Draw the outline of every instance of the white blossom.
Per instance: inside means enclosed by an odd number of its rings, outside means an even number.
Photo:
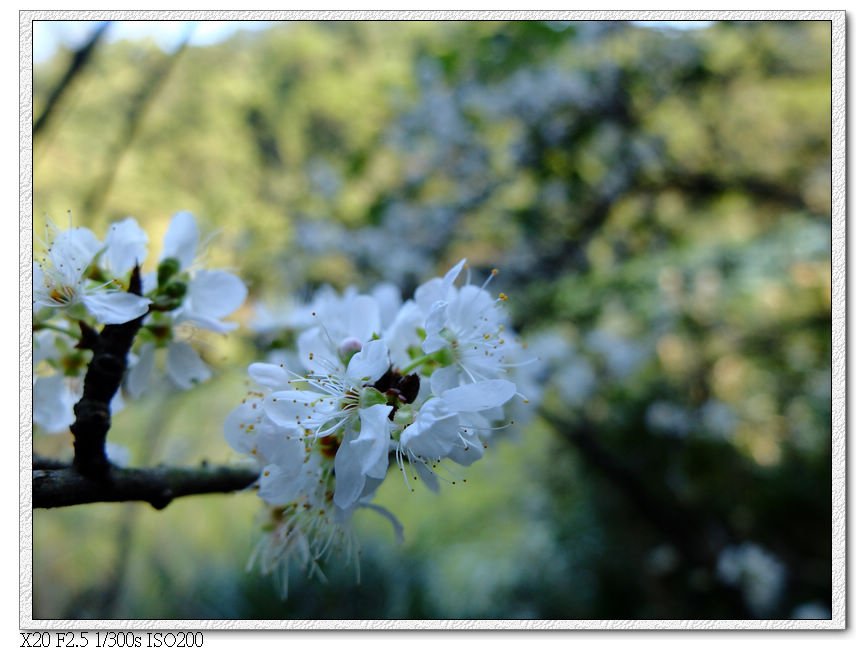
[[[67,376],[56,374],[39,376],[35,378],[33,388],[33,421],[44,433],[55,434],[66,432],[75,421],[74,406],[81,398],[83,394],[83,377],[73,376]],[[125,404],[120,392],[114,395],[109,405],[112,413],[116,413],[122,410]]]
[[[159,333],[156,341],[146,341],[130,356],[125,388],[134,397],[142,395],[159,376],[161,367],[173,386],[186,390],[209,379],[213,374],[197,350],[186,340],[180,340],[179,331],[180,325],[188,329],[197,328],[222,333],[235,330],[238,324],[223,321],[243,304],[247,295],[247,288],[237,276],[227,271],[198,268],[200,233],[195,217],[190,212],[178,212],[172,217],[163,240],[159,266],[166,269],[162,287],[157,273],[145,274],[143,284],[146,292],[157,292],[161,289],[167,294],[161,298],[159,312],[149,315],[143,326]],[[157,357],[164,357],[164,361],[157,362]]]
[[[145,262],[148,251],[147,247],[149,239],[146,233],[133,217],[128,217],[124,220],[110,225],[106,240],[106,244],[102,259],[106,268],[113,277],[118,278],[126,274],[136,265],[140,266]]]
[[[482,458],[489,436],[506,421],[504,408],[517,396],[524,398],[511,378],[527,357],[509,329],[503,307],[507,296],[491,297],[484,286],[454,284],[466,266],[463,259],[443,276],[426,282],[404,303],[395,285],[380,284],[368,295],[352,288],[340,294],[329,288],[320,289],[309,303],[293,309],[270,308],[261,327],[274,340],[295,340],[300,373],[289,363],[253,363],[248,370],[253,385],[244,401],[226,418],[225,437],[232,449],[253,459],[259,469],[258,494],[270,509],[263,538],[253,557],[265,572],[275,572],[283,581],[292,562],[314,573],[335,538],[344,546],[353,546],[350,518],[358,508],[371,508],[389,519],[400,537],[401,527],[393,516],[372,501],[379,486],[386,478],[392,457],[404,475],[411,471],[433,490],[438,488],[437,466],[445,459],[466,466]],[[277,358],[291,359],[287,351],[269,352]]]
[[[101,324],[121,324],[142,316],[148,311],[150,300],[119,289],[112,281],[101,282],[88,278],[87,272],[102,248],[102,244],[89,229],[79,227],[62,231],[55,237],[48,250],[47,257],[42,263],[33,262],[33,293],[34,307],[47,307],[60,310],[70,310],[80,303]]]
[[[45,433],[54,434],[66,431],[75,419],[73,411],[74,404],[80,399],[81,395],[76,386],[72,386],[70,381],[60,373],[55,375],[36,377],[33,388],[33,420]]]

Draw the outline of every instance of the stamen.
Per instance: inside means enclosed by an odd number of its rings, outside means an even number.
[[[493,268],[490,273],[490,274],[485,281],[481,286],[481,290],[485,290],[489,283],[498,275],[499,271],[497,268]]]

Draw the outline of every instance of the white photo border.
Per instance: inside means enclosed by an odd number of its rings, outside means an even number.
[[[19,124],[20,146],[19,171],[19,342],[20,346],[19,457],[19,624],[21,630],[173,630],[555,630],[842,630],[847,628],[847,562],[846,325],[847,270],[846,265],[846,158],[846,95],[846,12],[842,11],[701,11],[697,10],[651,11],[452,11],[446,10],[412,11],[391,10],[253,11],[150,10],[34,11],[19,11]],[[827,620],[186,620],[92,620],[34,619],[32,584],[32,344],[33,166],[32,159],[33,25],[34,20],[231,20],[235,21],[342,20],[607,20],[630,21],[760,20],[827,21],[831,23],[831,69],[832,215],[831,219],[832,461],[832,618]]]

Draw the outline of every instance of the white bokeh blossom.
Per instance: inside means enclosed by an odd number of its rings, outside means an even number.
[[[786,568],[778,558],[758,544],[751,542],[746,542],[739,545],[725,547],[718,558],[716,570],[719,579],[726,584],[741,588],[747,606],[754,616],[761,617],[769,616],[777,607],[786,581]]]

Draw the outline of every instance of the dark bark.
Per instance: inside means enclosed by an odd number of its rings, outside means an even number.
[[[699,510],[682,502],[669,488],[663,485],[648,485],[635,469],[604,447],[587,427],[578,423],[570,423],[547,411],[542,411],[541,416],[553,425],[567,441],[579,450],[581,456],[587,464],[613,484],[645,519],[661,532],[678,548],[682,555],[694,563],[714,566],[716,556],[722,547],[733,540],[733,535],[722,522]]]
[[[258,472],[250,468],[213,467],[203,464],[199,467],[118,468],[111,465],[103,478],[95,479],[84,477],[72,466],[56,469],[33,469],[33,508],[52,508],[100,502],[117,502],[144,501],[158,509],[166,507],[173,499],[185,496],[239,491],[251,486],[258,479]]]
[[[83,397],[74,407],[75,421],[70,428],[74,438],[74,466],[83,475],[94,479],[107,476],[110,467],[105,450],[105,441],[111,425],[110,403],[120,386],[126,367],[127,356],[144,319],[144,315],[136,319],[119,325],[106,325],[97,337],[92,331],[82,326],[81,345],[94,351],[84,379]],[[136,295],[141,295],[141,283],[139,270],[137,266],[133,272],[128,291]]]
[[[640,516],[668,540],[691,566],[704,568],[711,572],[715,570],[718,556],[723,547],[735,541],[735,537],[725,523],[681,502],[671,490],[661,485],[650,485],[631,467],[622,459],[615,456],[598,441],[594,435],[584,424],[571,422],[547,410],[542,410],[540,415],[557,429],[567,442],[575,447],[586,464],[613,485],[624,497],[636,515]],[[719,582],[715,587],[727,597],[731,608],[739,613],[740,619],[748,616],[740,589]]]

